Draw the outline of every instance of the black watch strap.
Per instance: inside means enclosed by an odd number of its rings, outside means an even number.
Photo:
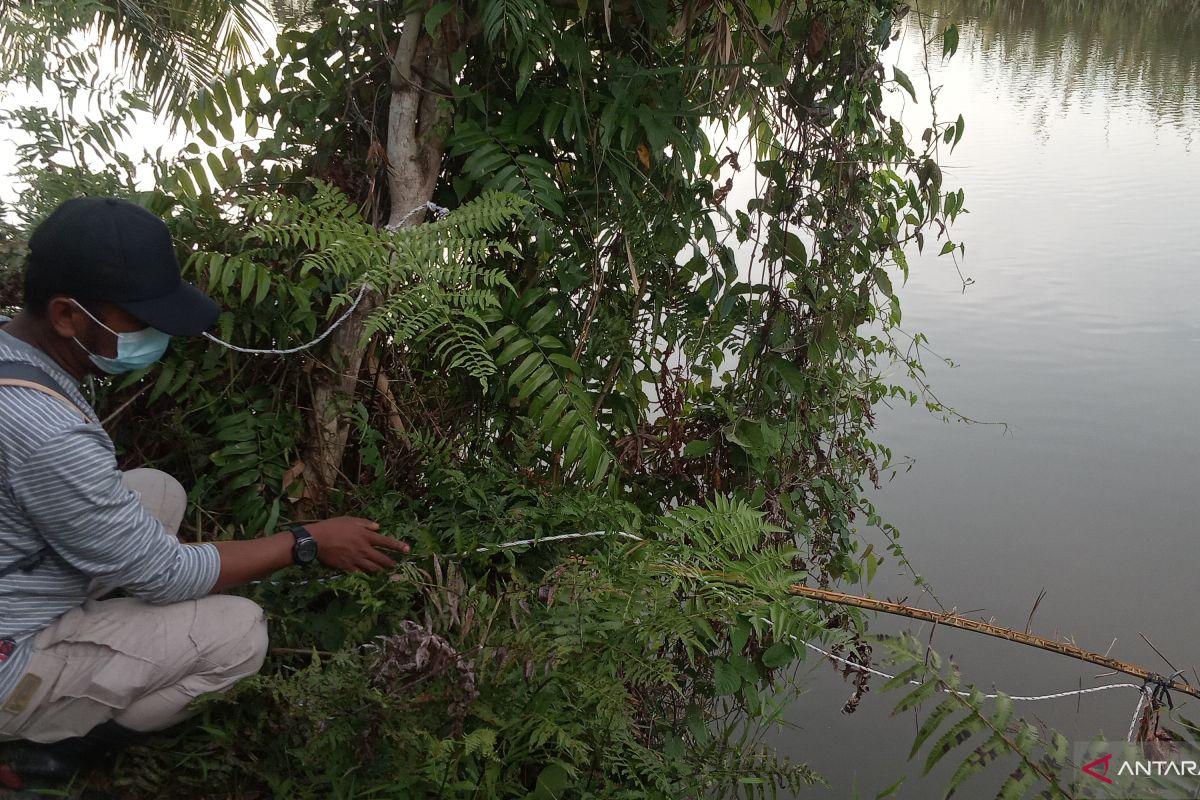
[[[295,539],[292,551],[293,563],[303,566],[316,562],[318,548],[316,540],[307,529],[302,526],[295,526],[290,531]]]

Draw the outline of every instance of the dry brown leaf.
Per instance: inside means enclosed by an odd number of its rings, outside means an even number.
[[[649,170],[651,166],[650,152],[648,148],[645,144],[639,144],[637,147],[638,158],[645,169]]]
[[[288,492],[292,484],[304,473],[306,465],[303,460],[298,459],[284,474],[281,481],[281,492],[293,502],[300,500],[304,495],[303,493],[296,497],[291,497]]]
[[[818,20],[814,20],[809,32],[809,36],[807,44],[807,53],[810,58],[814,58],[825,46],[827,39],[827,33],[822,23]]]

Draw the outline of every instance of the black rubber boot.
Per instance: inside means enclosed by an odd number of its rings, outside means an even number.
[[[83,736],[70,738],[51,743],[40,743],[23,740],[0,745],[0,786],[11,790],[58,789],[66,788],[94,769],[112,763],[119,750],[142,735],[109,720]]]

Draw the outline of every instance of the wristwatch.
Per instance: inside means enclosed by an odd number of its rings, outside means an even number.
[[[292,550],[293,562],[298,565],[306,566],[316,561],[318,549],[317,543],[308,530],[302,526],[295,526],[290,531],[295,538],[295,543]]]

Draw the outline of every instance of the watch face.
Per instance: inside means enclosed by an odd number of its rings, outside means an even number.
[[[317,544],[315,540],[311,538],[306,538],[297,542],[294,549],[295,558],[298,562],[306,564],[311,562],[315,559],[317,552]]]

